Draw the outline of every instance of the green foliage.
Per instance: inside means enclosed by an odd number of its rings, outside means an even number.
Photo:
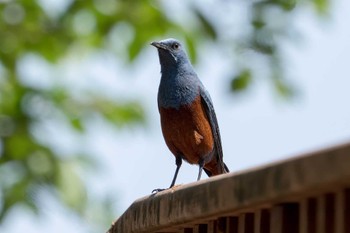
[[[231,90],[234,92],[240,92],[246,89],[250,84],[252,80],[252,76],[250,72],[250,70],[244,70],[240,72],[240,74],[233,78],[231,82]]]
[[[319,14],[323,14],[327,13],[327,12],[329,8],[329,1],[327,0],[314,0],[312,1],[315,7]]]
[[[80,0],[63,1],[56,7],[45,1],[17,0],[19,1],[1,1],[0,7],[0,83],[0,222],[3,221],[8,212],[17,205],[23,205],[40,214],[37,197],[42,191],[52,193],[62,204],[82,217],[88,217],[86,211],[99,209],[99,213],[110,213],[110,199],[92,202],[86,194],[87,187],[77,171],[81,168],[80,155],[63,155],[42,139],[47,132],[37,129],[49,121],[57,125],[68,124],[71,131],[83,135],[87,126],[87,117],[96,115],[117,128],[145,122],[145,112],[142,105],[136,100],[118,100],[107,97],[102,93],[79,93],[84,98],[77,98],[74,92],[63,85],[53,85],[49,87],[29,86],[21,78],[19,61],[28,54],[36,54],[54,66],[65,60],[70,53],[78,48],[88,54],[98,50],[111,53],[130,64],[154,38],[176,36],[185,38],[190,57],[195,62],[197,57],[196,48],[200,41],[212,42],[220,40],[220,31],[209,16],[194,5],[189,7],[196,24],[183,25],[171,20],[164,9],[162,1]],[[286,38],[292,26],[293,12],[299,3],[295,0],[265,0],[252,3],[250,10],[250,25],[245,25],[249,33],[233,43],[229,40],[220,46],[227,48],[239,45],[241,50],[252,50],[262,55],[268,62],[272,82],[276,90],[281,96],[288,97],[293,96],[291,85],[285,80],[280,45],[281,41]],[[239,74],[232,73],[231,89],[235,92],[241,92],[247,89],[255,78],[254,65],[248,61],[243,62],[243,69],[239,69]],[[320,14],[328,9],[328,0],[310,0]],[[271,9],[277,9],[278,13],[275,18],[271,17]],[[52,83],[57,83],[54,72],[50,72]],[[276,26],[272,22],[279,21],[284,22]]]
[[[53,65],[63,60],[75,49],[85,50],[87,54],[96,50],[112,51],[117,56],[129,62],[133,62],[154,37],[166,35],[170,30],[180,35],[186,30],[170,20],[160,5],[152,1],[77,0],[67,1],[68,5],[61,4],[57,9],[44,1],[21,0],[0,2],[0,14],[4,20],[0,20],[0,179],[0,223],[13,207],[23,204],[38,214],[39,204],[36,198],[42,191],[52,193],[63,205],[86,218],[86,211],[92,208],[89,204],[93,202],[86,195],[86,187],[77,171],[82,166],[77,155],[63,155],[38,136],[38,127],[49,122],[59,125],[68,123],[73,133],[85,134],[88,117],[97,115],[117,128],[144,122],[145,118],[143,106],[136,100],[117,100],[108,98],[102,94],[80,93],[84,97],[78,99],[71,90],[59,84],[44,88],[29,86],[20,77],[20,60],[28,54],[35,54]],[[201,35],[210,35],[212,39],[216,37],[213,27],[200,12],[196,11],[200,28],[186,33],[186,40],[189,46],[190,55],[195,58],[195,38]],[[109,41],[115,29],[124,24],[130,33],[119,31],[117,36],[124,40],[127,56],[120,50],[114,50],[113,41]],[[107,212],[106,199],[93,203],[94,208],[102,208]],[[53,83],[57,83],[54,73],[51,72]],[[39,129],[39,134],[48,133]]]
[[[211,22],[198,8],[194,7],[193,10],[193,11],[195,15],[198,19],[203,28],[206,33],[207,36],[212,39],[216,39],[217,37],[217,33],[215,28]]]
[[[304,3],[312,3],[315,7],[316,12],[321,15],[325,14],[329,8],[329,0],[309,0],[305,1],[289,0],[264,0],[251,3],[249,18],[250,24],[249,33],[238,39],[238,45],[239,57],[242,53],[254,51],[258,53],[261,61],[267,68],[272,85],[277,95],[285,99],[289,99],[296,94],[295,90],[291,81],[286,79],[286,75],[284,69],[284,57],[281,51],[282,43],[289,41],[293,41],[296,29],[293,24],[293,21],[295,16],[294,11],[298,10]],[[231,83],[231,90],[235,93],[243,91],[247,89],[252,84],[254,79],[260,79],[260,72],[256,69],[261,66],[252,63],[248,58],[236,72],[232,71],[234,74]]]

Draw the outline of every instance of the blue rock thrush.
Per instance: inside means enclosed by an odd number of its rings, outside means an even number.
[[[158,94],[158,107],[160,114],[162,131],[166,144],[176,158],[176,170],[173,179],[169,188],[174,186],[183,159],[189,163],[199,165],[199,171],[197,180],[200,180],[203,168],[208,177],[229,172],[229,170],[223,161],[223,155],[220,134],[216,116],[210,96],[199,79],[192,66],[180,42],[174,39],[166,39],[159,42],[150,43],[157,48],[161,67],[161,79]],[[164,189],[155,189],[156,192]]]

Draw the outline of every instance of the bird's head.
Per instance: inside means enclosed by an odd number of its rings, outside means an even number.
[[[162,40],[158,42],[152,42],[151,45],[155,46],[158,50],[160,62],[162,66],[165,65],[177,65],[188,62],[188,59],[185,51],[182,45],[178,40],[171,38],[163,40]]]

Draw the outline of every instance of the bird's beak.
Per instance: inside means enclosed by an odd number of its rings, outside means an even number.
[[[151,45],[159,49],[161,49],[168,50],[167,46],[160,42],[157,42],[155,41],[151,43]]]

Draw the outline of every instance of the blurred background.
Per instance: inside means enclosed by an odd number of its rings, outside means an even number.
[[[345,0],[283,0],[233,1],[223,0],[189,1],[45,0],[0,0],[0,232],[105,232],[113,221],[136,199],[149,194],[155,188],[169,187],[175,168],[175,158],[166,147],[161,134],[156,98],[160,77],[160,67],[156,49],[149,45],[152,41],[172,37],[183,41],[198,74],[212,96],[221,130],[225,162],[233,172],[280,160],[350,140],[350,107],[346,104],[350,99],[349,61],[350,57],[349,2]],[[195,181],[198,168],[184,163],[179,174],[178,185]]]

